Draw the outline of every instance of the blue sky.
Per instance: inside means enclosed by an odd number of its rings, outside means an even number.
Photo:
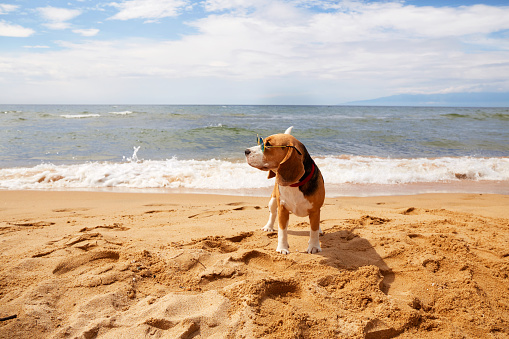
[[[400,94],[423,94],[481,92],[509,92],[509,1],[454,1],[410,0],[406,1],[258,0],[119,0],[115,1],[61,0],[0,0],[0,103],[29,103],[194,104],[334,104]]]

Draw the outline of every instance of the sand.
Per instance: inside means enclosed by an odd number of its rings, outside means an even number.
[[[0,191],[0,338],[373,338],[509,338],[509,195],[440,194],[359,198],[328,198],[322,210],[321,226],[325,233],[321,238],[323,252],[313,255],[304,253],[308,239],[308,220],[291,215],[289,230],[290,254],[285,256],[275,252],[278,235],[261,231],[268,218],[267,198],[208,195],[17,191]]]

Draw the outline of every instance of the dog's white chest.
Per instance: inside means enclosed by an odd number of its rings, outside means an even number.
[[[287,209],[297,216],[304,217],[308,215],[308,211],[313,207],[309,200],[305,198],[302,192],[296,187],[283,186],[279,186],[280,199],[280,203]]]

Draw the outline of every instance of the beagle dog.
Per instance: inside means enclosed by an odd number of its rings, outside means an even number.
[[[302,143],[290,134],[292,126],[283,134],[276,134],[263,139],[258,137],[258,145],[245,150],[246,161],[250,166],[269,172],[268,178],[276,177],[275,184],[269,204],[269,221],[262,229],[266,231],[272,231],[277,214],[279,223],[278,234],[278,245],[276,251],[283,254],[289,254],[289,247],[287,233],[290,212],[300,217],[309,216],[310,226],[310,237],[307,252],[315,254],[321,251],[319,239],[320,230],[320,209],[324,203],[325,191],[323,178],[320,171]]]

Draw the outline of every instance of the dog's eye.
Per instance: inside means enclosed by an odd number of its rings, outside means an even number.
[[[269,141],[268,140],[265,144],[266,147],[270,147],[271,145]]]

